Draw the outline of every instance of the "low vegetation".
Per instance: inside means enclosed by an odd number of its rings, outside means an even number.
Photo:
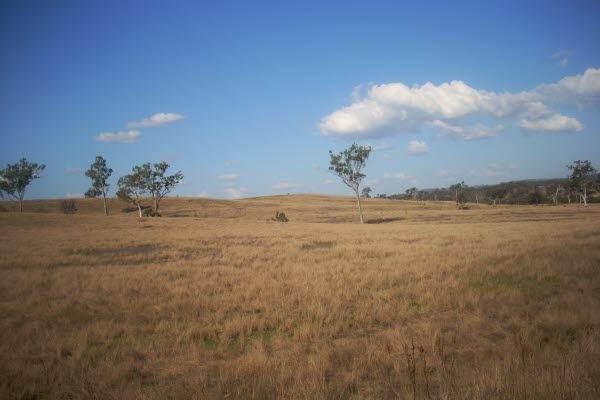
[[[470,210],[458,210],[454,202],[363,200],[366,224],[357,224],[356,198],[315,196],[276,196],[234,201],[165,198],[161,204],[162,218],[138,218],[137,212],[104,216],[102,203],[94,199],[77,200],[78,213],[68,217],[59,212],[58,201],[25,201],[25,213],[3,212],[0,221],[0,398],[33,399],[93,398],[106,399],[172,398],[283,399],[513,399],[597,399],[600,395],[600,211],[597,204],[550,207],[469,204]],[[284,210],[291,222],[284,224],[270,223],[274,210]],[[111,198],[115,211],[127,207],[127,203]],[[16,205],[5,203],[14,212]]]

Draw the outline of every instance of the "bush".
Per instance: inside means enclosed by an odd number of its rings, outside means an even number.
[[[161,217],[161,215],[159,212],[155,212],[152,208],[147,208],[142,211],[143,218],[144,217]]]
[[[282,222],[284,223],[289,221],[289,219],[287,217],[284,212],[282,212],[276,211],[275,216],[273,219],[273,221]]]
[[[76,202],[71,199],[67,199],[69,200],[64,200],[60,203],[60,207],[63,213],[66,214],[73,214],[77,211]]]

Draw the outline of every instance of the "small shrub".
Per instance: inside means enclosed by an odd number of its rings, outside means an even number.
[[[77,210],[76,203],[73,199],[69,199],[67,200],[63,200],[60,204],[61,211],[65,214],[74,214]]]
[[[282,212],[276,211],[275,216],[273,219],[273,221],[281,222],[285,223],[289,221],[289,220],[285,214],[286,213]]]
[[[161,217],[161,215],[159,212],[155,212],[152,208],[147,208],[142,211],[143,218],[144,217]]]

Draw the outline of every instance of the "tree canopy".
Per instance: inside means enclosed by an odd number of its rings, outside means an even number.
[[[45,168],[45,164],[38,164],[30,162],[24,157],[14,164],[8,164],[6,168],[0,170],[0,192],[3,198],[5,194],[19,202],[19,210],[23,212],[23,201],[27,187],[30,185],[33,180],[40,178],[40,174]]]

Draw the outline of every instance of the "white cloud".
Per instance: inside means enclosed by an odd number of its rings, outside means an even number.
[[[101,133],[95,137],[97,141],[109,143],[136,143],[139,139],[141,135],[139,131],[135,130],[129,130],[131,131],[115,132],[116,133],[109,132],[105,132]]]
[[[407,149],[410,154],[418,155],[427,154],[428,152],[428,148],[427,144],[423,141],[415,140],[411,140],[408,145]]]
[[[132,121],[127,124],[128,128],[136,129],[145,128],[151,128],[160,126],[175,122],[181,120],[185,118],[183,115],[175,113],[157,113],[147,118],[143,119],[139,121]]]
[[[559,114],[555,114],[549,117],[537,119],[536,120],[522,119],[519,122],[519,126],[523,129],[528,131],[543,132],[579,132],[583,130],[583,125],[576,119]]]
[[[502,130],[501,125],[490,128],[478,123],[464,126],[464,120],[468,117],[486,115],[495,118],[511,118],[534,120],[551,118],[560,115],[548,107],[545,102],[564,102],[574,98],[581,101],[600,98],[600,69],[587,69],[583,75],[568,76],[555,83],[538,86],[532,90],[517,93],[488,91],[474,88],[462,81],[452,81],[436,85],[430,82],[420,85],[408,86],[400,82],[370,86],[364,95],[356,97],[350,105],[341,108],[322,118],[319,125],[322,134],[332,136],[373,137],[402,133],[418,132],[426,128],[436,127],[447,133],[454,133],[456,137],[468,140],[494,136]],[[570,129],[575,129],[577,124],[569,124]]]
[[[430,125],[439,128],[442,132],[463,140],[470,140],[486,138],[495,136],[505,128],[501,124],[494,127],[488,127],[480,123],[465,126],[457,125],[452,125],[446,122],[439,120],[433,120]]]
[[[239,178],[239,174],[235,173],[227,173],[229,174],[224,174],[219,176],[218,179],[223,181],[227,181],[232,182],[230,181],[235,181]]]
[[[288,189],[292,189],[297,188],[303,186],[300,184],[283,181],[283,182],[276,183],[273,187],[275,189],[281,190]]]
[[[224,189],[224,192],[228,194],[231,198],[237,199],[247,195],[248,193],[246,188],[229,187]]]
[[[324,185],[330,185],[336,183],[332,180],[330,179],[326,179],[321,183]]]
[[[600,69],[588,68],[583,74],[565,77],[556,83],[541,85],[535,91],[548,100],[559,101],[568,101],[574,99],[581,101],[597,100],[600,96]]]

